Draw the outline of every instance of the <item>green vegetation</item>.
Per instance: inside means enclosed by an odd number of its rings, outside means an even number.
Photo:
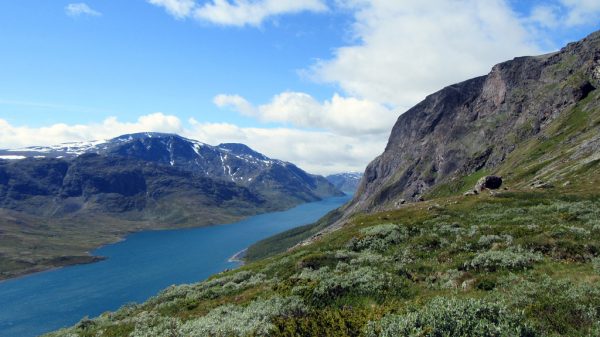
[[[424,196],[428,199],[434,198],[447,197],[452,195],[461,194],[473,189],[473,188],[479,179],[489,174],[489,172],[485,170],[481,170],[464,177],[460,177],[453,180],[449,182],[438,185]]]
[[[370,336],[597,336],[600,331],[600,222],[600,197],[596,194],[577,194],[559,193],[554,189],[537,192],[505,192],[493,196],[455,197],[410,205],[398,210],[354,217],[347,226],[307,246],[251,263],[237,270],[221,273],[204,282],[171,287],[143,304],[131,305],[47,336]]]
[[[244,256],[244,260],[248,262],[255,261],[266,258],[285,251],[296,244],[304,240],[309,238],[325,228],[330,224],[340,218],[341,214],[341,210],[337,209],[332,211],[313,224],[298,227],[273,236],[260,241],[254,244],[248,248]]]

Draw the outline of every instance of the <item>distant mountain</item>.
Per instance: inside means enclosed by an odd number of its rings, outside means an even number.
[[[257,213],[288,208],[301,203],[343,194],[323,177],[307,173],[291,163],[269,158],[242,144],[224,144],[213,146],[172,134],[150,133],[140,133],[121,136],[107,141],[62,144],[57,146],[28,148],[0,151],[0,157],[13,160],[0,160],[0,216],[0,228],[14,231],[8,236],[0,236],[0,246],[13,234],[16,239],[11,242],[16,253],[47,245],[50,236],[56,245],[72,245],[74,236],[86,250],[76,249],[68,254],[81,254],[95,246],[85,244],[93,236],[107,235],[110,242],[116,235],[144,228],[167,228],[215,224],[229,222]],[[39,261],[56,255],[55,246],[49,245],[44,249],[36,249],[36,253],[48,255],[29,259],[37,269]],[[44,227],[43,234],[29,235],[28,231],[36,232]],[[3,261],[8,255],[0,256],[0,268]],[[11,266],[20,264],[10,260]]]
[[[340,173],[329,175],[325,178],[337,188],[347,194],[353,194],[355,193],[362,178],[363,174],[358,172],[348,172],[344,173]]]
[[[105,141],[69,143],[45,147],[39,146],[10,150],[0,150],[0,157],[9,159],[28,158],[47,159],[51,158],[68,160],[76,158],[84,154],[97,154],[103,157],[114,157],[127,158],[170,167],[194,173],[199,176],[231,182],[249,189],[260,194],[276,197],[279,203],[288,199],[290,205],[300,202],[312,201],[338,193],[323,177],[309,174],[290,163],[270,158],[253,150],[244,144],[223,144],[213,146],[173,134],[155,133],[138,133],[124,135]]]

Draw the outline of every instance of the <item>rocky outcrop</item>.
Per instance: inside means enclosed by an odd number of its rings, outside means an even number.
[[[346,214],[362,211],[379,210],[392,207],[401,200],[416,201],[437,186],[481,170],[493,172],[521,144],[540,135],[542,131],[562,114],[573,109],[577,104],[596,91],[600,83],[600,32],[596,32],[581,41],[570,44],[558,52],[534,57],[520,57],[494,66],[489,74],[449,86],[431,95],[399,117],[392,131],[384,152],[368,165],[354,200],[346,207]]]
[[[479,179],[479,180],[475,186],[475,190],[479,192],[481,192],[484,190],[494,190],[499,189],[502,185],[503,181],[501,177],[495,176],[486,176]]]

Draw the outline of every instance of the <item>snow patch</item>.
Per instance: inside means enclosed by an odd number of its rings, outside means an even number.
[[[9,160],[19,160],[27,158],[25,156],[15,155],[0,155],[0,159]]]

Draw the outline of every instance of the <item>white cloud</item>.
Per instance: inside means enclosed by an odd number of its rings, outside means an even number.
[[[550,5],[545,5],[543,6],[537,6],[532,9],[529,19],[532,23],[536,24],[544,28],[555,28],[560,25],[559,21],[560,9],[559,7]]]
[[[371,101],[345,97],[335,94],[332,98],[321,103],[306,93],[294,92],[285,92],[275,96],[269,103],[256,107],[239,95],[217,95],[214,100],[215,104],[221,108],[228,107],[244,115],[255,117],[264,122],[272,122],[289,123],[296,127],[325,129],[340,135],[375,134],[382,134],[387,136],[397,117],[397,113],[380,104]]]
[[[125,133],[151,131],[177,133],[183,132],[184,128],[179,118],[161,113],[155,113],[139,117],[136,122],[121,122],[115,117],[110,117],[106,119],[101,123],[83,124],[77,124],[71,125],[62,123],[36,128],[24,126],[13,126],[4,120],[0,119],[0,148],[16,148],[35,145],[51,145],[59,143],[77,141],[109,139]]]
[[[176,18],[181,19],[186,17],[190,15],[191,11],[197,6],[194,0],[148,0],[149,3],[157,6],[162,7],[170,14]]]
[[[531,21],[545,28],[550,28],[554,29],[564,27],[568,28],[587,25],[598,25],[600,14],[600,1],[596,0],[560,0],[536,6],[532,10],[531,17]]]
[[[368,163],[385,148],[386,140],[376,135],[341,135],[325,131],[312,131],[287,128],[243,128],[229,123],[200,123],[196,121],[192,121],[190,130],[186,130],[185,135],[212,144],[216,144],[224,142],[241,142],[270,157],[289,161],[312,173],[327,174],[351,171],[363,171]]]
[[[228,95],[222,94],[217,96],[213,100],[214,104],[221,108],[230,107],[245,116],[256,117],[258,113],[257,109],[249,102],[244,98],[238,95]]]
[[[354,11],[355,21],[353,28],[356,43],[336,49],[332,59],[319,61],[309,72],[316,80],[338,84],[348,95],[388,104],[405,109],[422,100],[425,96],[450,84],[487,73],[494,64],[519,55],[539,53],[539,49],[529,41],[529,34],[522,23],[504,0],[491,0],[487,1],[471,0],[450,1],[444,0],[408,0],[404,1],[390,0],[375,0],[371,1],[356,0],[343,3]]]
[[[91,16],[100,16],[103,14],[89,7],[87,4],[83,3],[71,3],[66,6],[65,9],[66,14],[73,17],[76,17],[84,15]]]
[[[316,12],[322,12],[327,10],[327,7],[322,0],[256,0],[252,1],[244,0],[211,0],[201,5],[194,0],[146,0],[151,4],[165,8],[168,13],[179,19],[191,17],[197,20],[225,26],[258,26],[267,19],[274,16],[297,13],[305,11]]]
[[[267,0],[257,1],[235,0],[232,3],[227,0],[215,0],[197,8],[194,13],[194,17],[197,19],[221,25],[238,26],[243,26],[247,25],[258,26],[268,17],[305,11],[320,12],[327,10],[326,5],[320,0]]]

